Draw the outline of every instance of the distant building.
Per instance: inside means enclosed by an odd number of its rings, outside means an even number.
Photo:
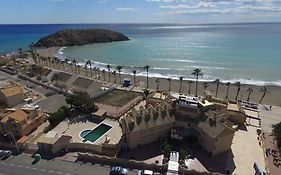
[[[226,151],[230,149],[231,149],[232,141],[234,136],[235,130],[228,124],[226,119],[219,116],[217,116],[216,112],[209,112],[205,114],[207,118],[204,120],[199,122],[196,128],[198,140],[200,144],[206,151],[212,155],[215,155]]]
[[[23,90],[19,85],[13,84],[12,85],[8,85],[6,86],[0,87],[0,102],[5,104],[8,107],[12,107],[18,104],[19,104],[24,101],[24,95]]]
[[[154,107],[150,104],[146,107],[141,106],[138,110],[133,109],[127,114],[122,118],[120,119],[123,132],[126,142],[126,146],[124,147],[133,148],[139,146],[148,144],[160,139],[162,139],[169,135],[171,130],[175,123],[175,116],[171,112],[171,105],[163,101],[161,103],[157,103]]]
[[[11,110],[5,113],[1,116],[0,117],[0,134],[3,135],[10,132],[14,135],[16,139],[23,137],[21,136],[26,136],[33,132],[39,126],[47,120],[47,115],[38,111],[39,110],[34,109],[20,108],[16,108],[15,110]]]

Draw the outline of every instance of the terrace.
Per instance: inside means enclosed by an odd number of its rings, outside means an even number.
[[[107,114],[114,117],[114,118],[118,118],[127,111],[134,106],[140,102],[142,98],[141,94],[137,92],[123,90],[115,89],[101,96],[96,98],[95,101],[96,105],[101,109],[102,109],[107,112]]]

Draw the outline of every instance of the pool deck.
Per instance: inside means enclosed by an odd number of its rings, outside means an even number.
[[[66,135],[72,136],[72,142],[81,143],[85,139],[80,136],[80,133],[85,130],[92,130],[98,126],[99,125],[103,123],[112,127],[112,128],[103,135],[93,143],[89,141],[88,141],[84,143],[91,144],[100,144],[104,143],[106,138],[106,134],[110,139],[109,144],[115,144],[119,143],[120,140],[122,135],[122,131],[120,126],[119,125],[118,121],[108,119],[104,119],[101,123],[95,123],[87,120],[74,123],[68,124],[67,120],[62,122],[52,130],[57,132],[61,135],[65,134]]]

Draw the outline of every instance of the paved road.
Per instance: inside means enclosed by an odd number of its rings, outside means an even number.
[[[5,160],[0,160],[0,175],[38,175],[93,175],[108,175],[110,167],[109,166],[105,166],[86,164],[75,163],[58,160],[49,160],[51,161],[41,160],[36,164],[32,164],[32,160],[33,160],[30,156],[30,155],[25,154],[21,154],[21,155],[14,157],[10,157],[9,159]],[[129,171],[129,175],[137,174],[137,172],[135,171]]]
[[[259,108],[260,111],[261,125],[262,130],[268,133],[271,133],[272,129],[272,125],[281,122],[281,107],[277,106],[272,106],[272,110],[266,110],[263,106],[260,105]],[[268,108],[269,109],[269,106],[265,106]]]

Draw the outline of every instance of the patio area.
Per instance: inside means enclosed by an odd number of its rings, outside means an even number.
[[[72,121],[72,122],[65,121],[61,122],[58,126],[53,129],[52,131],[59,133],[59,135],[67,135],[72,136],[72,142],[77,143],[84,143],[85,139],[81,136],[81,133],[86,130],[90,130],[91,131],[101,124],[103,124],[107,125],[111,127],[106,133],[102,134],[101,135],[95,142],[86,141],[85,143],[90,144],[98,144],[105,143],[106,140],[110,141],[107,143],[111,144],[115,144],[119,143],[120,140],[122,135],[122,131],[120,127],[118,122],[113,120],[108,119],[104,119],[102,122],[98,123],[92,121],[87,118],[85,118],[81,117],[80,120],[76,119],[76,121]]]

